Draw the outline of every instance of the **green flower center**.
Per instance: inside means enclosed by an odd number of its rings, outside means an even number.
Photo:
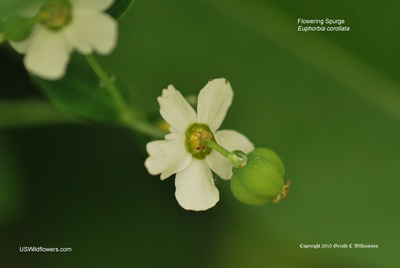
[[[201,144],[201,140],[215,141],[215,140],[209,127],[204,124],[195,123],[190,125],[186,131],[185,136],[186,134],[186,140],[185,145],[188,152],[191,153],[194,158],[199,159],[204,159],[212,150],[211,148]]]
[[[57,31],[66,25],[71,21],[71,4],[66,0],[48,0],[42,7],[39,13],[39,17],[42,24],[49,29]]]

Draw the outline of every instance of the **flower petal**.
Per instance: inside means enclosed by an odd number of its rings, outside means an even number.
[[[217,131],[214,135],[217,142],[219,144],[229,151],[238,150],[240,150],[246,153],[248,153],[254,149],[255,148],[253,144],[247,137],[240,133],[236,131],[232,130],[220,130],[222,131]]]
[[[22,54],[26,53],[27,50],[32,40],[32,37],[36,31],[37,27],[35,26],[32,30],[31,34],[25,39],[21,41],[16,42],[16,41],[9,40],[9,43],[13,49],[17,51],[18,53]]]
[[[17,9],[16,15],[28,18],[29,17],[33,17],[37,15],[43,5],[45,1],[33,1],[33,3],[26,3],[22,9],[18,10]],[[35,32],[39,29],[41,28],[36,23],[31,30],[31,32],[27,38],[21,41],[16,42],[16,41],[9,40],[10,45],[18,52],[22,54],[26,53],[28,47],[32,38],[35,34]]]
[[[180,92],[175,89],[171,84],[168,88],[163,90],[162,96],[157,99],[160,105],[160,114],[168,124],[169,123],[172,129],[176,130],[182,133],[184,133],[190,125],[196,122],[196,113],[190,105],[185,99]]]
[[[238,150],[248,153],[254,149],[254,145],[249,141],[247,137],[240,133],[232,130],[223,130],[215,133],[214,136],[218,144],[219,144],[223,147],[229,151]],[[221,178],[226,180],[231,178],[232,174],[232,167],[229,163],[228,160],[219,153],[214,150],[206,157],[207,163],[212,170]]]
[[[104,55],[111,53],[116,46],[118,33],[118,22],[110,16],[101,12],[92,10],[78,10],[73,14],[73,18],[70,24],[63,30],[72,46],[82,54],[90,54],[94,51]]]
[[[145,162],[145,165],[149,173],[153,175],[161,174],[161,181],[167,178],[173,174],[181,171],[188,167],[192,158],[190,154],[186,150],[184,145],[185,139],[184,135],[180,133],[172,133],[167,135],[165,140],[154,141],[147,144],[146,148],[149,155]]]
[[[214,183],[212,174],[205,161],[193,159],[189,166],[181,172],[177,173],[175,181],[176,190],[175,195],[178,202],[184,209],[199,211],[206,210],[214,206],[219,200],[219,192]]]
[[[65,36],[62,32],[57,32],[49,30],[41,25],[37,25],[35,28],[35,32],[32,33],[32,38],[26,51],[26,55],[24,59],[24,63],[27,70],[36,75],[49,80],[56,80],[61,78],[64,76],[70,57],[71,48]]]
[[[71,3],[73,7],[73,9],[82,9],[101,10],[105,10],[107,9],[113,4],[114,0],[70,0]]]
[[[229,81],[223,78],[215,79],[209,82],[200,92],[198,98],[198,104],[197,108],[198,116],[198,122],[206,124],[210,127],[211,131],[214,132],[220,127],[232,102],[233,96],[233,92],[231,87]]]

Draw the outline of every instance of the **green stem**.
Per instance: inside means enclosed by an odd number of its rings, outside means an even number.
[[[89,64],[93,70],[99,78],[105,85],[113,100],[115,104],[121,113],[124,113],[126,109],[126,105],[120,93],[120,91],[113,81],[112,81],[107,73],[102,67],[95,57],[91,54],[92,55],[87,55],[86,58]]]
[[[231,152],[230,152],[215,142],[210,140],[200,140],[200,143],[215,150],[225,157],[234,168],[240,168],[246,165],[248,160],[248,159],[247,155],[243,152],[239,150],[235,150]]]
[[[120,114],[119,123],[137,132],[151,136],[155,138],[164,138],[166,132],[156,127],[148,122],[142,118],[138,118],[137,113],[130,107],[128,107],[120,93],[121,91],[117,86],[110,78],[110,77],[93,55],[87,55],[86,58],[89,64],[98,77],[106,86],[106,88],[110,94]]]
[[[200,143],[215,150],[225,157],[226,158],[228,158],[229,153],[230,152],[215,142],[210,140],[204,140],[204,139],[200,141]]]
[[[152,137],[155,138],[163,139],[168,132],[153,126],[153,125],[148,123],[147,121],[143,120],[134,119],[130,114],[127,114],[127,116],[122,118],[121,123],[125,126],[135,131]]]
[[[0,45],[5,39],[4,33],[0,32]]]

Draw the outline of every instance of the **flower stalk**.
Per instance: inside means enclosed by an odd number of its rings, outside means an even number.
[[[200,144],[202,144],[215,150],[227,159],[231,165],[235,168],[241,168],[247,164],[247,155],[243,152],[239,150],[235,150],[230,152],[223,147],[214,141],[212,140],[201,139],[203,140],[200,140]]]
[[[228,158],[229,153],[230,152],[215,142],[211,140],[202,139],[200,142],[200,143],[217,151],[218,152],[226,158]]]
[[[86,55],[85,57],[91,67],[100,80],[104,84],[117,108],[119,113],[119,123],[133,130],[143,134],[156,138],[163,138],[167,133],[151,124],[144,119],[137,118],[135,111],[130,107],[126,103],[121,95],[119,87],[111,80],[108,74],[97,60],[94,55]]]
[[[120,93],[119,89],[116,85],[110,78],[110,77],[107,73],[102,67],[93,54],[89,54],[91,55],[86,55],[85,57],[88,62],[90,66],[101,81],[103,82],[111,96],[117,108],[120,112],[122,112],[126,110],[126,105]]]

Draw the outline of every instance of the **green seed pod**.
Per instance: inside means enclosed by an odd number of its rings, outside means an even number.
[[[264,205],[272,198],[280,197],[281,193],[286,197],[287,190],[283,180],[285,173],[285,168],[280,158],[276,153],[269,149],[263,148],[256,148],[248,154],[248,160],[247,164],[241,168],[233,168],[233,175],[231,181],[231,189],[234,196],[240,201],[246,204],[253,205]]]

